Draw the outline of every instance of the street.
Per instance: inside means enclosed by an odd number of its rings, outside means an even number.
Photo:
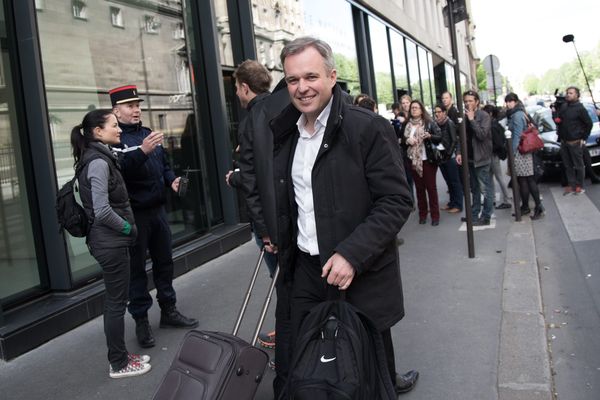
[[[558,183],[545,183],[540,186],[547,215],[542,220],[531,222],[527,216],[519,223],[513,222],[510,210],[497,210],[494,228],[475,231],[475,259],[467,258],[466,232],[460,230],[460,215],[443,214],[440,226],[420,225],[414,212],[399,235],[406,242],[399,248],[407,316],[392,329],[398,372],[419,369],[421,376],[415,390],[401,397],[408,400],[465,399],[552,399],[552,392],[557,393],[556,399],[587,400],[600,398],[600,337],[597,333],[600,328],[600,262],[599,257],[600,185],[589,186],[585,195],[564,197]],[[158,329],[159,309],[154,305],[150,315],[158,345],[146,352],[152,356],[152,372],[141,377],[117,380],[109,379],[101,317],[97,318],[9,362],[0,362],[0,392],[5,400],[70,399],[150,399],[165,373],[185,331]],[[255,244],[251,241],[179,278],[175,282],[181,312],[200,318],[202,330],[231,331],[258,254]],[[260,276],[240,336],[248,339],[254,329],[259,307],[269,282],[265,267]],[[255,399],[272,400],[271,384],[274,373],[269,369]],[[134,337],[134,322],[126,315],[126,339],[129,351],[140,352]],[[441,176],[438,180],[441,205],[447,196]],[[271,307],[264,329],[272,329],[273,319]]]

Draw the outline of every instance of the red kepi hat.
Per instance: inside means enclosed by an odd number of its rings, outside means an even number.
[[[144,101],[138,97],[138,91],[136,85],[128,85],[119,87],[109,90],[110,99],[113,106],[130,102],[137,101]]]

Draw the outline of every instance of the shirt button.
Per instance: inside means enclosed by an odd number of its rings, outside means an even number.
[[[322,146],[326,149],[328,148],[328,144],[326,143]]]
[[[280,179],[280,181],[278,181],[282,184],[286,182],[285,181],[284,179]]]

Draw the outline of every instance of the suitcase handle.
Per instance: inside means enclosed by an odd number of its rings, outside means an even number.
[[[265,248],[264,245],[261,249],[257,263],[246,293],[244,300],[240,309],[236,323],[232,332],[233,336],[237,336],[240,326],[248,305],[260,269],[265,253]],[[267,313],[268,309],[279,273],[279,265],[278,265],[275,272],[262,308],[261,314],[251,344],[255,345],[261,328]]]

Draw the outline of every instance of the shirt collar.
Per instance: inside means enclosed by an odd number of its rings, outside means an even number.
[[[315,134],[311,135],[314,136],[326,127],[329,117],[331,110],[333,98],[333,94],[328,103],[319,115],[315,123]],[[304,114],[301,115],[296,124],[300,133],[302,137],[310,137],[312,136],[305,133],[304,128],[306,124],[306,119]]]

